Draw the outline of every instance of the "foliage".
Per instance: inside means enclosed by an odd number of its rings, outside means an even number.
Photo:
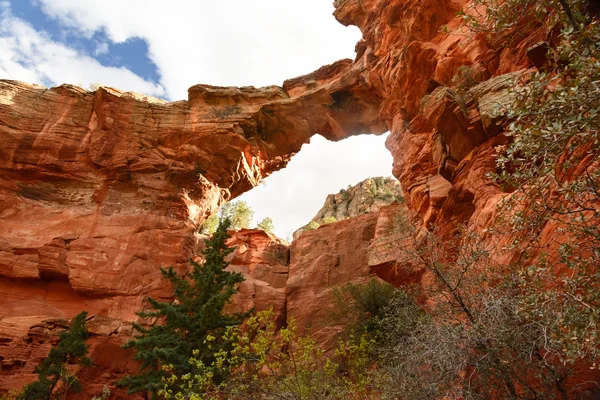
[[[476,85],[477,85],[478,81],[476,78],[474,68],[469,65],[463,65],[458,68],[456,73],[452,81],[453,86],[456,87],[458,93],[462,94],[466,92],[471,88]]]
[[[108,386],[104,385],[103,387],[102,394],[99,396],[94,396],[93,395],[92,400],[107,400],[109,399],[111,394],[110,390]]]
[[[406,249],[405,261],[413,267],[421,267],[430,273],[434,280],[428,297],[433,299],[425,314],[410,302],[401,301],[380,325],[384,337],[381,348],[383,362],[381,374],[387,381],[383,391],[392,398],[401,394],[403,399],[443,398],[479,399],[492,398],[526,399],[533,398],[551,399],[566,390],[564,384],[570,373],[570,365],[564,357],[564,350],[554,338],[561,333],[562,322],[559,316],[565,312],[566,304],[546,302],[539,297],[539,288],[523,286],[520,276],[494,262],[499,250],[496,242],[463,230],[450,238],[443,238],[437,231],[410,235],[412,242]]]
[[[248,320],[244,330],[237,327],[229,329],[227,335],[235,344],[230,352],[221,351],[215,354],[214,365],[228,365],[229,380],[215,384],[211,375],[211,368],[194,357],[189,360],[194,367],[194,372],[184,377],[173,375],[165,379],[165,389],[159,393],[164,399],[216,399],[220,398],[237,399],[370,399],[369,374],[368,370],[371,364],[369,355],[373,345],[373,341],[364,336],[354,341],[341,341],[333,354],[329,356],[317,347],[314,341],[307,337],[298,337],[293,320],[286,328],[277,329],[273,321],[273,311],[262,311]],[[177,389],[168,389],[171,381],[182,382]]]
[[[317,229],[320,225],[319,223],[315,221],[312,221],[303,227],[303,229],[308,230],[312,230]]]
[[[372,197],[375,197],[377,194],[378,188],[376,183],[374,182],[372,182],[369,186],[369,191]]]
[[[474,0],[470,7],[471,13],[460,11],[460,15],[472,31],[490,35],[500,33],[507,30],[518,30],[519,25],[530,24],[534,21],[541,23],[549,18],[553,19],[552,24],[556,23],[560,19],[564,19],[574,29],[579,31],[581,24],[585,19],[583,12],[587,0]],[[478,11],[483,8],[483,13]]]
[[[253,217],[254,213],[247,203],[244,201],[238,201],[234,202],[230,202],[226,203],[222,206],[220,210],[220,214],[221,220],[225,219],[229,219],[231,222],[230,229],[238,230],[244,228],[249,228]]]
[[[237,230],[244,228],[249,228],[254,214],[253,210],[250,207],[245,201],[236,201],[234,202],[229,202],[222,205],[218,212],[208,217],[202,225],[201,229],[202,233],[210,235],[214,234],[220,222],[226,219],[230,219],[230,229]]]
[[[597,322],[600,318],[600,293],[597,284],[600,280],[600,174],[598,159],[600,151],[600,28],[596,20],[576,34],[572,26],[565,29],[559,46],[551,53],[547,72],[533,74],[527,82],[514,89],[517,102],[507,111],[512,121],[507,133],[512,140],[509,145],[499,149],[497,182],[513,192],[501,205],[500,213],[502,217],[495,230],[499,233],[510,234],[515,238],[511,248],[527,245],[527,250],[521,257],[528,267],[523,273],[523,279],[532,287],[540,287],[540,296],[546,301],[563,303],[568,311],[558,316],[564,325],[562,333],[558,336],[564,349],[566,362],[600,356],[597,345],[600,328]],[[555,232],[549,240],[540,236],[548,228]],[[564,270],[557,278],[556,271]],[[535,305],[529,311],[535,313]]]
[[[257,224],[257,228],[262,230],[266,232],[272,233],[274,230],[273,220],[271,218],[267,217],[261,221]]]
[[[403,293],[395,289],[392,285],[374,278],[369,280],[366,284],[358,284],[350,283],[340,286],[334,288],[334,297],[332,315],[333,322],[337,324],[345,327],[350,335],[359,335],[365,332],[372,334],[376,334],[379,329],[380,320],[384,316],[395,297]]]
[[[59,397],[54,392],[58,384],[61,383],[60,392],[66,396],[67,391],[77,391],[81,389],[80,385],[77,379],[68,369],[69,364],[89,365],[91,362],[87,356],[88,350],[88,346],[84,343],[88,336],[88,330],[86,324],[87,311],[83,311],[72,319],[70,328],[60,335],[58,344],[50,350],[49,354],[40,365],[35,367],[35,371],[38,375],[38,380],[26,386],[18,398],[25,400],[46,400]]]
[[[497,168],[499,173],[493,175],[500,186],[510,193],[499,206],[499,220],[491,233],[511,238],[504,251],[520,254],[509,268],[518,272],[519,308],[520,315],[540,322],[551,335],[548,346],[559,351],[551,352],[555,362],[569,367],[577,362],[597,363],[600,313],[600,233],[600,172],[598,158],[600,151],[600,30],[598,20],[585,15],[586,1],[542,0],[509,0],[501,2],[480,0],[474,3],[487,5],[487,20],[464,16],[471,29],[492,33],[512,28],[533,16],[548,26],[556,25],[562,32],[556,48],[548,48],[547,61],[542,70],[526,77],[511,93],[516,100],[506,111],[511,122],[505,134],[512,140],[506,145],[498,147]]]
[[[205,234],[212,235],[216,231],[219,224],[219,217],[217,213],[215,213],[207,218],[202,225],[201,230],[201,232]]]
[[[397,200],[398,197],[390,190],[392,189],[387,188],[384,193],[383,198],[386,201],[391,202]],[[400,197],[402,198],[401,195]]]
[[[129,388],[129,393],[138,392],[151,392],[155,395],[163,386],[162,379],[167,375],[161,366],[170,366],[172,372],[182,376],[193,370],[189,360],[192,356],[206,365],[214,365],[216,352],[229,350],[232,344],[225,334],[230,327],[240,324],[247,314],[226,314],[223,307],[230,301],[231,296],[237,292],[236,285],[244,280],[242,274],[225,271],[228,264],[224,259],[234,250],[226,246],[227,232],[230,222],[226,219],[220,223],[217,230],[210,240],[206,240],[206,248],[203,252],[205,260],[203,264],[191,261],[191,271],[184,275],[180,275],[171,267],[161,270],[163,277],[171,282],[174,292],[172,302],[161,302],[151,298],[147,298],[152,310],[137,313],[142,319],[151,321],[157,319],[163,323],[148,327],[135,323],[134,327],[139,333],[124,347],[136,349],[135,359],[141,361],[142,367],[140,374],[126,377],[118,383]],[[226,377],[226,369],[216,365],[211,371],[213,380],[220,381]]]
[[[337,222],[337,218],[334,216],[330,216],[323,218],[323,220],[321,221],[321,225],[323,225],[332,223]]]

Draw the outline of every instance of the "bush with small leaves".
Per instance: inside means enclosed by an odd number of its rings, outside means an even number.
[[[379,320],[383,317],[394,298],[400,292],[391,285],[374,278],[365,283],[350,283],[333,288],[333,302],[331,312],[331,318],[333,323],[345,327],[348,335],[359,335],[365,332],[372,334],[376,334],[379,329]]]
[[[332,355],[326,355],[324,351],[318,348],[313,340],[307,337],[298,337],[293,319],[284,329],[276,329],[272,311],[263,311],[248,319],[243,329],[236,327],[228,330],[226,336],[234,345],[230,352],[219,351],[215,353],[213,364],[207,365],[194,356],[189,359],[194,371],[184,376],[174,375],[169,365],[164,368],[172,374],[164,379],[165,389],[159,392],[160,396],[166,399],[286,399],[292,400],[303,399],[373,399],[373,393],[371,368],[373,364],[370,355],[374,342],[365,336],[349,341],[340,341]],[[218,384],[214,383],[211,372],[215,366],[228,368],[228,379]],[[172,382],[180,382],[177,388],[172,388]]]
[[[529,268],[526,263],[496,263],[507,249],[500,247],[497,236],[484,237],[464,226],[449,237],[442,237],[439,231],[417,233],[416,228],[404,227],[412,241],[405,244],[403,260],[413,268],[422,268],[430,274],[433,280],[427,295],[432,300],[422,312],[411,302],[403,302],[379,325],[384,337],[381,348],[381,375],[387,382],[383,390],[391,397],[400,396],[404,399],[443,398],[479,399],[486,398],[534,399],[571,398],[578,396],[577,389],[566,385],[571,376],[575,362],[588,359],[586,349],[598,345],[593,336],[597,331],[598,319],[589,319],[587,314],[578,322],[570,318],[581,314],[582,306],[573,301],[566,301],[564,293],[548,289],[542,280],[532,280],[528,274]],[[575,335],[566,343],[565,331]]]
[[[94,396],[93,395],[92,400],[109,400],[111,394],[110,390],[108,386],[104,385],[103,387],[102,394],[99,396]]]
[[[315,221],[311,221],[311,222],[304,226],[303,229],[306,230],[313,230],[319,228],[320,224],[319,223]]]
[[[478,81],[476,78],[474,68],[469,65],[463,65],[458,68],[456,73],[452,80],[452,84],[456,89],[459,94],[463,94],[467,92],[471,88],[476,85],[477,85]]]

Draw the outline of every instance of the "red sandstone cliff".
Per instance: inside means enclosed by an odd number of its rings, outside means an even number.
[[[382,133],[385,129],[376,112],[379,101],[362,75],[364,70],[347,59],[284,83],[284,87],[250,88],[223,88],[201,85],[189,89],[189,100],[171,103],[109,88],[91,92],[69,85],[48,89],[12,81],[0,81],[0,333],[3,350],[0,354],[0,389],[16,388],[14,374],[30,372],[48,346],[19,351],[21,338],[27,338],[30,327],[48,318],[70,318],[83,309],[103,318],[102,334],[126,332],[146,296],[163,297],[169,294],[162,284],[158,266],[171,265],[184,269],[196,245],[194,229],[224,201],[233,198],[257,185],[260,179],[285,166],[290,157],[317,132],[334,141],[363,132]],[[260,287],[246,282],[244,291],[256,291]],[[269,282],[275,288],[281,288],[281,282]]]
[[[134,367],[119,346],[145,296],[167,296],[156,267],[171,264],[183,269],[196,244],[193,228],[222,203],[254,187],[264,177],[283,166],[315,132],[335,141],[353,134],[392,131],[386,145],[394,157],[393,173],[402,184],[408,208],[417,212],[426,225],[436,224],[447,230],[464,221],[485,228],[494,218],[495,205],[505,194],[486,175],[494,170],[495,147],[503,143],[501,106],[511,99],[505,94],[517,75],[534,66],[535,45],[548,39],[550,28],[534,25],[519,27],[521,36],[499,36],[491,42],[480,36],[465,35],[456,12],[470,3],[466,0],[335,0],[336,16],[341,23],[357,25],[363,33],[355,61],[345,60],[284,83],[282,87],[256,88],[219,88],[200,84],[189,89],[189,101],[170,103],[104,87],[93,93],[68,85],[50,89],[0,80],[0,391],[21,385],[50,346],[54,329],[84,308],[94,315],[92,356],[96,366],[83,374],[86,381],[97,386]],[[291,246],[289,270],[285,271],[286,246],[258,231],[242,231],[233,240],[238,248],[231,265],[248,276],[236,303],[242,307],[273,304],[280,318],[296,318],[304,328],[319,336],[336,329],[325,325],[321,311],[328,300],[330,285],[363,278],[371,272],[398,285],[423,280],[422,271],[397,272],[398,256],[392,251],[403,243],[389,233],[399,206],[391,206],[369,215],[332,224],[304,234]],[[468,66],[480,82],[459,95],[451,86],[460,66]],[[117,355],[106,358],[107,350]]]

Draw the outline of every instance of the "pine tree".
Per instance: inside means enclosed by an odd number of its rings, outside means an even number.
[[[163,323],[148,328],[137,324],[132,325],[140,333],[124,346],[136,350],[135,358],[143,363],[140,374],[126,377],[117,383],[128,388],[130,393],[141,392],[150,392],[155,396],[165,385],[165,378],[172,373],[180,376],[193,372],[193,365],[189,362],[192,357],[210,367],[213,363],[215,353],[220,349],[227,351],[232,345],[222,337],[227,327],[240,325],[248,314],[226,314],[223,310],[233,294],[237,292],[236,285],[244,280],[243,274],[224,271],[229,264],[224,259],[234,250],[226,246],[227,232],[231,222],[227,219],[222,221],[211,239],[206,241],[206,248],[203,252],[205,260],[203,264],[191,261],[192,270],[187,275],[180,275],[171,267],[161,270],[164,278],[169,280],[174,289],[173,302],[161,302],[151,298],[147,299],[153,310],[137,313],[143,319],[159,318]],[[214,376],[215,382],[223,378],[219,369],[215,367]],[[170,370],[169,375],[163,368],[168,366]]]
[[[87,356],[88,350],[88,346],[84,343],[88,336],[88,330],[86,324],[87,311],[84,311],[73,318],[70,328],[61,334],[58,345],[50,350],[48,357],[39,365],[35,368],[35,372],[38,373],[38,381],[28,384],[18,398],[22,400],[47,400],[52,398],[53,391],[61,380],[63,395],[69,390],[78,392],[81,388],[77,378],[68,371],[67,364],[74,364],[89,365],[91,362]]]

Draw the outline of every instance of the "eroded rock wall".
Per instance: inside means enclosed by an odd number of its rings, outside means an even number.
[[[336,333],[340,332],[340,327],[336,326],[331,317],[334,304],[333,291],[335,287],[350,282],[357,283],[364,282],[369,279],[370,272],[368,260],[368,250],[370,242],[374,237],[379,212],[374,212],[369,214],[322,226],[317,229],[305,232],[291,243],[289,275],[287,285],[287,320],[294,319],[298,327],[298,335],[310,334],[319,344],[329,349],[336,345],[332,341]]]
[[[223,202],[253,188],[262,178],[283,167],[315,132],[335,141],[353,134],[391,132],[386,144],[394,157],[393,172],[403,187],[407,206],[391,205],[376,213],[332,224],[304,234],[287,251],[273,239],[258,232],[242,231],[235,240],[238,248],[231,265],[248,276],[237,300],[240,308],[273,304],[281,321],[294,317],[305,330],[321,337],[324,344],[336,328],[327,325],[324,310],[333,284],[365,279],[373,273],[398,285],[421,282],[423,270],[397,270],[403,235],[393,236],[396,214],[414,210],[427,226],[437,225],[447,232],[463,221],[485,228],[494,220],[495,205],[505,194],[486,175],[494,170],[496,148],[507,141],[502,134],[502,105],[511,100],[507,90],[517,77],[535,66],[535,46],[549,38],[551,27],[529,24],[489,40],[480,35],[467,35],[456,13],[470,4],[467,0],[335,0],[336,16],[341,23],[357,25],[363,33],[354,61],[344,60],[284,83],[282,87],[254,88],[223,88],[201,85],[190,88],[188,101],[170,103],[106,87],[92,93],[70,85],[49,89],[11,81],[0,82],[0,390],[24,384],[49,347],[56,326],[86,308],[97,322],[92,351],[96,369],[83,372],[97,386],[134,367],[117,348],[130,331],[129,323],[147,295],[163,298],[169,294],[162,284],[157,267],[170,264],[183,270],[198,244],[194,228]],[[476,82],[459,89],[455,79],[460,68],[468,68]],[[119,353],[115,359],[106,359],[105,351]],[[289,250],[289,270],[283,260]]]
[[[293,233],[294,239],[298,238],[304,231],[316,228],[324,223],[329,223],[355,217],[377,211],[382,207],[398,201],[402,202],[404,201],[401,187],[398,181],[392,177],[370,177],[354,185],[348,185],[347,189],[342,189],[337,193],[328,195],[323,206],[311,220],[311,221]]]
[[[364,132],[382,133],[385,129],[376,112],[380,99],[371,92],[361,75],[363,71],[348,59],[285,83],[284,87],[250,88],[222,88],[200,85],[189,88],[189,100],[170,103],[104,87],[92,93],[70,85],[47,89],[10,81],[0,81],[0,220],[0,276],[13,279],[65,280],[80,294],[93,297],[129,296],[147,292],[157,277],[157,267],[161,265],[183,265],[190,255],[194,244],[193,229],[226,200],[233,198],[257,185],[259,180],[285,165],[292,155],[317,132],[333,140]]]
[[[377,112],[381,99],[371,91],[361,66],[345,59],[305,76],[284,82],[283,87],[250,88],[228,88],[199,85],[190,88],[188,101],[168,102],[106,87],[90,92],[68,84],[50,89],[13,81],[0,81],[0,333],[3,352],[0,356],[0,389],[15,388],[10,376],[17,370],[30,374],[39,357],[47,348],[20,343],[34,325],[46,319],[69,319],[84,309],[104,320],[109,329],[101,334],[120,332],[126,335],[146,296],[165,298],[170,294],[163,284],[158,267],[171,265],[183,271],[197,246],[196,227],[222,204],[257,185],[260,180],[283,166],[316,132],[334,141],[353,134],[385,132]],[[253,301],[275,303],[281,320],[284,316],[284,290],[276,271],[272,278],[255,271],[246,271],[249,278],[241,292]]]
[[[360,61],[364,61],[372,84],[382,98],[380,116],[391,132],[386,144],[394,158],[393,174],[401,181],[408,207],[417,212],[427,226],[438,225],[448,229],[460,222],[488,223],[496,203],[504,194],[485,174],[495,171],[495,147],[504,143],[506,139],[502,136],[502,107],[511,101],[508,90],[519,76],[534,65],[535,49],[550,37],[552,29],[532,22],[488,39],[485,35],[468,31],[457,12],[461,10],[471,13],[472,2],[464,0],[384,1],[335,0],[336,16],[342,24],[359,26],[364,35],[357,47]],[[471,82],[459,82],[461,73],[466,72]]]
[[[89,399],[93,395],[101,395],[104,384],[110,387],[113,398],[134,398],[138,396],[125,396],[125,390],[114,387],[115,380],[139,370],[139,365],[133,359],[131,350],[122,349],[121,345],[130,339],[133,333],[131,322],[137,319],[135,314],[148,306],[144,299],[149,295],[165,302],[172,294],[169,284],[160,277],[156,277],[152,291],[130,296],[110,296],[102,298],[94,298],[79,293],[65,280],[54,281],[40,280],[19,280],[0,278],[0,381],[0,392],[19,389],[36,378],[34,369],[47,355],[50,348],[56,344],[59,334],[69,326],[68,318],[84,310],[89,312],[88,325],[91,337],[87,342],[90,347],[91,367],[80,370],[80,375],[85,391],[73,398]],[[229,257],[229,270],[243,273],[245,280],[239,287],[239,293],[235,295],[228,311],[266,310],[272,307],[277,323],[284,325],[286,317],[286,284],[288,275],[289,247],[287,243],[263,231],[243,229],[229,232],[231,236],[227,243],[236,249]],[[199,252],[202,248],[200,243],[195,250]]]

